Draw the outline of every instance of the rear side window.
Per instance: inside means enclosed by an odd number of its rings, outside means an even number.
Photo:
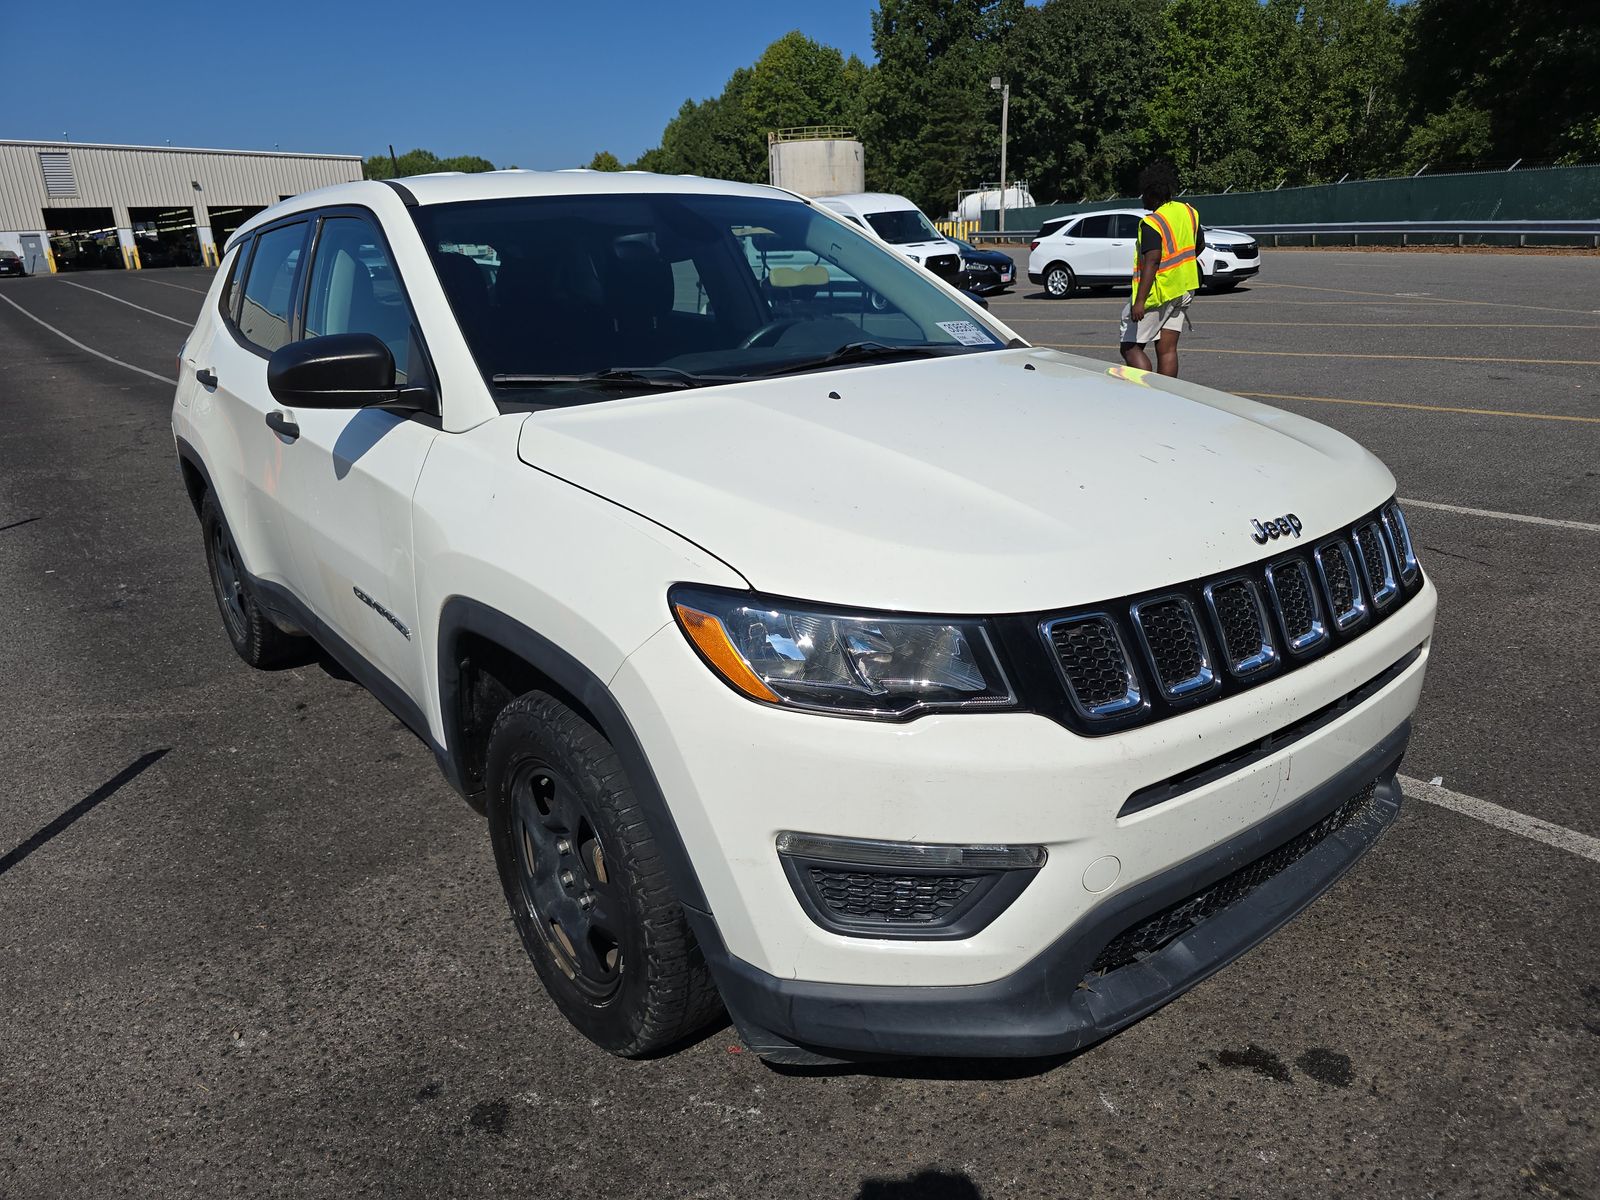
[[[1075,237],[1089,239],[1108,238],[1112,236],[1111,230],[1113,218],[1109,215],[1098,215],[1084,218],[1075,229]]]
[[[254,255],[249,267],[238,318],[239,331],[247,341],[261,349],[270,352],[286,344],[289,339],[289,324],[298,266],[301,258],[306,225],[302,222],[269,231],[259,236]]]
[[[304,334],[307,338],[340,333],[373,333],[389,347],[395,361],[397,383],[405,384],[410,375],[412,317],[388,251],[374,225],[360,217],[329,217],[323,221],[316,245],[307,297]]]

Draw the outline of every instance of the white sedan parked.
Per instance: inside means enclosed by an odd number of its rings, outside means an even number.
[[[1064,298],[1080,287],[1096,289],[1128,285],[1131,278],[1138,223],[1146,210],[1120,209],[1047,220],[1030,246],[1029,277],[1031,282],[1043,285],[1050,298]],[[1202,216],[1205,244],[1199,259],[1202,289],[1227,290],[1260,271],[1259,247],[1253,237],[1236,231],[1206,227]]]

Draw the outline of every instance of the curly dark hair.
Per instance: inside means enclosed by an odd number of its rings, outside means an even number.
[[[1173,199],[1179,191],[1179,180],[1174,166],[1169,161],[1159,160],[1148,165],[1141,174],[1139,181],[1139,194],[1141,198],[1155,201],[1152,207],[1157,207]]]

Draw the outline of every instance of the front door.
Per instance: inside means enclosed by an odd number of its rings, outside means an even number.
[[[331,631],[418,702],[425,693],[412,552],[411,500],[428,451],[440,428],[433,416],[380,409],[316,409],[303,406],[285,410],[299,430],[285,456],[284,516],[296,558],[296,575],[306,600]],[[427,378],[426,359],[404,291],[387,246],[371,218],[348,209],[323,215],[316,235],[304,303],[303,332],[306,338],[339,333],[370,333],[380,338],[394,354],[398,383],[419,383]]]

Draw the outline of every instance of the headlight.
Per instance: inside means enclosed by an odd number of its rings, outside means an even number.
[[[978,264],[971,260],[966,259],[962,259],[960,263],[961,269],[965,271],[972,271],[978,269]]]
[[[907,256],[913,263],[921,264],[921,259],[918,255],[912,254]]]
[[[998,708],[1014,702],[983,622],[855,612],[771,599],[746,592],[724,592],[685,586],[673,589],[668,599],[680,627],[708,665],[732,687],[760,702],[835,714],[890,719],[929,709]]]

